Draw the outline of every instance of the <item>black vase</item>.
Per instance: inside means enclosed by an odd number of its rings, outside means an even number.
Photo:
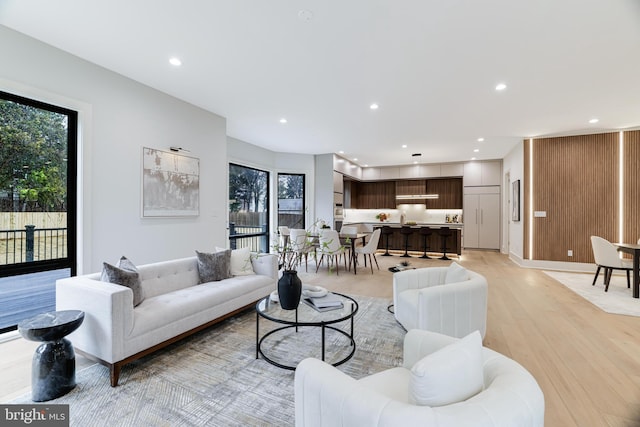
[[[285,270],[278,281],[278,294],[280,305],[283,309],[290,310],[296,309],[300,301],[302,290],[302,283],[295,270]]]

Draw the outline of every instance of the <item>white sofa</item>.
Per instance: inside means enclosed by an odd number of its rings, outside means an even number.
[[[68,336],[77,350],[109,367],[111,386],[116,386],[122,366],[241,311],[276,289],[278,277],[277,257],[273,255],[262,255],[251,260],[255,274],[236,276],[219,281],[199,284],[198,262],[196,257],[179,259],[138,266],[140,281],[145,298],[139,306],[133,307],[133,291],[128,287],[100,281],[101,273],[78,276],[58,280],[56,284],[56,310],[81,310],[85,312],[84,322],[76,331]]]
[[[406,330],[415,329],[421,329],[445,334],[451,336],[461,338],[478,329],[483,339],[486,332],[487,304],[488,283],[482,275],[465,269],[453,262],[449,267],[436,267],[415,269],[394,273],[393,278],[393,297],[395,318]],[[454,280],[447,283],[451,276]],[[464,280],[455,279],[463,276]]]
[[[306,359],[299,363],[295,373],[295,426],[301,427],[366,426],[389,427],[435,426],[442,427],[540,427],[544,425],[544,396],[534,377],[517,362],[486,347],[481,348],[481,361],[484,380],[480,392],[465,400],[440,406],[422,406],[410,403],[409,390],[413,364],[459,339],[428,331],[410,330],[405,337],[403,366],[393,368],[356,380],[330,365],[317,359]]]

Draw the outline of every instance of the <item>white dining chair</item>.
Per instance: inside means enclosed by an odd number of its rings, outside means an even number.
[[[369,242],[364,246],[356,247],[355,251],[357,255],[359,254],[363,254],[364,262],[366,268],[367,260],[367,254],[369,257],[369,261],[371,268],[371,272],[373,275],[373,267],[372,256],[375,261],[376,265],[379,271],[379,266],[375,255],[378,247],[378,244],[381,232],[381,228],[377,228],[371,235]]]
[[[592,285],[595,285],[597,279],[601,268],[604,268],[604,272],[605,276],[604,280],[605,288],[605,292],[607,292],[609,287],[611,276],[613,270],[626,270],[627,284],[628,288],[630,288],[630,273],[633,269],[633,264],[629,261],[621,259],[615,246],[607,240],[598,236],[591,236],[591,240],[595,261],[597,268]]]
[[[317,262],[316,271],[317,272],[326,255],[329,268],[332,262],[336,265],[336,274],[339,274],[339,260],[340,256],[344,256],[345,270],[347,269],[347,257],[345,247],[341,244],[339,234],[337,231],[329,229],[323,229],[320,234],[319,241],[319,247],[317,250],[321,256],[319,261]]]
[[[296,264],[299,265],[304,257],[305,263],[305,269],[308,273],[308,257],[309,253],[314,252],[314,247],[312,241],[308,235],[306,230],[302,229],[290,229],[290,247],[296,258]],[[316,261],[317,264],[317,258]]]

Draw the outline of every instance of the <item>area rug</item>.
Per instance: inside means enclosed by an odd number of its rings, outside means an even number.
[[[68,394],[47,403],[70,405],[70,425],[75,426],[155,426],[286,426],[294,424],[294,372],[278,368],[261,359],[256,360],[256,311],[250,310],[123,368],[118,387],[110,388],[108,368],[96,364],[78,372],[76,376],[79,385]],[[405,332],[387,309],[389,301],[368,297],[353,297],[358,301],[359,309],[354,321],[354,337],[357,348],[353,358],[337,368],[357,379],[402,363],[402,348]],[[274,357],[294,362],[309,356],[320,356],[320,328],[311,328],[297,333],[276,333],[265,344]],[[327,333],[327,350],[348,347],[347,339],[337,332]],[[264,319],[260,319],[260,334],[275,326]],[[339,352],[328,352],[327,359],[339,360],[344,355]],[[32,403],[28,394],[10,403]],[[343,329],[348,331],[349,323],[345,322]]]
[[[602,271],[595,286],[592,286],[594,274],[588,274],[552,271],[543,271],[548,275],[604,311],[609,313],[636,316],[640,317],[640,299],[636,299],[632,297],[632,289],[627,288],[626,276],[613,276],[610,282],[609,290],[604,292],[603,275]]]

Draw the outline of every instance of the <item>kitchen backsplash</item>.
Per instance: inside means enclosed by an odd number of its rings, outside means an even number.
[[[462,209],[426,209],[425,205],[417,204],[407,204],[405,205],[399,205],[397,209],[344,209],[344,223],[377,222],[381,222],[375,217],[382,213],[386,214],[388,218],[385,222],[394,223],[400,223],[402,214],[405,222],[428,223],[440,224],[449,223],[463,223],[463,213]]]

